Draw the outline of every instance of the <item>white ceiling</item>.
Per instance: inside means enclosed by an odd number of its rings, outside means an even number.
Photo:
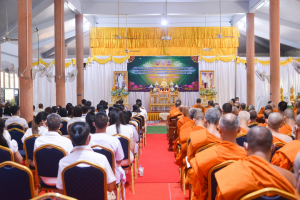
[[[65,37],[68,48],[68,54],[73,57],[75,53],[75,12],[84,14],[85,20],[85,24],[90,24],[90,26],[107,27],[118,27],[118,11],[117,6],[118,0],[67,0],[75,6],[77,11],[74,12],[65,5]],[[168,0],[168,26],[175,27],[190,27],[205,26],[204,19],[204,14],[207,14],[207,26],[219,26],[220,22],[219,9],[219,0]],[[256,4],[263,0],[221,0],[222,15],[221,20],[223,26],[229,26],[234,25],[238,26],[242,34],[246,32],[245,15],[248,12],[255,12],[255,35],[260,38],[264,39],[263,43],[266,51],[268,46],[269,28],[269,2],[258,10],[254,9]],[[157,27],[161,26],[161,22],[165,17],[165,0],[120,0],[120,27],[126,27],[126,15],[128,15],[128,27]],[[40,31],[40,53],[49,57],[53,57],[55,52],[53,51],[54,43],[54,7],[53,0],[32,0],[33,23],[33,57],[37,57],[37,36],[35,32],[36,26]],[[281,43],[289,47],[300,49],[300,0],[280,0],[281,18]],[[7,0],[8,4],[8,18],[9,30],[11,38],[17,38],[17,24],[18,18],[17,13],[18,9],[17,4],[17,0]],[[4,35],[6,31],[5,14],[5,0],[0,0],[0,36]],[[85,55],[87,56],[89,52],[89,41],[88,28],[84,29],[85,34],[84,39]],[[246,45],[241,44],[241,47]]]

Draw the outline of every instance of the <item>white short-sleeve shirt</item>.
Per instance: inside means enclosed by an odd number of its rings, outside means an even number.
[[[28,128],[28,125],[25,119],[23,118],[18,117],[20,116],[12,116],[5,121],[5,128],[7,128],[7,126],[13,123],[17,123],[22,125],[25,129]]]
[[[61,159],[59,163],[59,167],[58,171],[56,187],[62,190],[63,188],[62,177],[62,173],[65,168],[65,167],[79,161],[87,161],[97,165],[99,165],[105,169],[107,177],[107,184],[111,183],[117,180],[114,174],[106,157],[105,156],[95,152],[89,147],[84,145],[85,146],[76,146],[71,152],[71,154]],[[82,164],[80,166],[88,167],[88,165]]]
[[[61,119],[67,121],[67,122],[72,118],[66,117],[61,117]]]
[[[27,130],[21,139],[24,144],[25,139],[31,136],[32,134],[33,136],[32,132],[32,128],[31,128],[27,129]],[[43,135],[47,133],[48,132],[48,128],[43,126],[39,126],[41,127],[38,127],[38,133],[39,135]]]
[[[120,133],[117,133],[128,138],[129,139],[134,137],[133,132],[131,128],[125,125],[120,124]],[[116,127],[115,123],[114,125],[111,125],[107,127],[106,132],[109,135],[113,135],[117,134]]]
[[[124,152],[120,142],[118,138],[112,136],[105,133],[96,133],[94,134],[89,134],[91,135],[91,139],[89,145],[90,147],[96,145],[100,145],[106,147],[110,149],[114,152],[116,161],[120,161],[124,159]],[[116,179],[117,183],[119,183],[121,179],[123,181],[121,182],[126,181],[125,173],[123,169],[121,167],[117,167],[117,165],[115,161],[115,167]]]
[[[68,122],[67,127],[69,127],[69,125],[74,123],[77,122],[86,122],[84,121],[86,120],[81,117],[75,117],[71,118]]]

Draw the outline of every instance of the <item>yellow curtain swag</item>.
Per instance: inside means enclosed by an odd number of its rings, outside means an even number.
[[[226,56],[222,57],[219,55],[216,56],[212,58],[206,58],[201,55],[199,55],[199,59],[200,61],[203,60],[206,62],[212,63],[213,62],[221,60],[221,61],[226,62],[235,61],[236,57],[235,55],[230,56]]]
[[[48,63],[44,62],[40,57],[39,61],[35,62],[33,62],[33,67],[39,64],[40,63],[44,65],[46,67],[50,66],[52,63],[52,65],[55,64],[55,60],[54,60],[50,63]],[[76,61],[75,59],[71,59],[71,61],[66,63],[65,64],[65,68],[68,68],[72,63],[74,67],[76,65]]]
[[[126,57],[116,58],[110,55],[109,57],[104,59],[100,59],[93,55],[91,55],[93,56],[88,58],[86,63],[88,63],[86,64],[93,62],[91,61],[95,61],[99,63],[100,64],[105,64],[109,62],[110,61],[112,61],[118,64],[124,63],[126,60],[130,58],[130,55],[124,56]]]
[[[290,56],[287,60],[281,61],[280,62],[280,66],[283,66],[289,64],[292,60],[296,60],[296,61],[300,62],[300,59],[294,59],[291,57]],[[255,59],[255,65],[257,62],[263,65],[270,65],[270,60],[266,61],[260,60],[256,58]],[[246,60],[242,59],[239,57],[237,57],[237,63],[241,63],[246,64],[247,62]]]

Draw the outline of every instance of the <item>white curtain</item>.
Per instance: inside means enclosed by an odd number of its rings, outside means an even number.
[[[288,65],[281,66],[280,71],[280,75],[281,75],[280,79],[280,83],[283,89],[283,94],[286,96],[290,95],[290,89],[293,85],[295,89],[295,95],[297,96],[300,91],[300,74],[297,73],[294,69],[291,63],[286,64]]]
[[[36,108],[38,108],[38,104],[42,103],[45,107],[51,107],[56,105],[56,89],[55,78],[50,78],[51,82],[47,80],[46,76],[42,77],[39,77],[40,73],[39,71],[36,75],[35,79],[33,81],[33,102]],[[77,93],[76,84],[77,80],[75,77],[75,80],[71,82],[67,81],[65,84],[65,102],[67,103],[71,103],[74,105],[78,104],[77,103]],[[72,64],[67,68],[65,68],[65,73],[66,75],[74,69],[77,67]],[[51,68],[50,72],[54,75],[55,75],[55,63]],[[43,59],[43,61],[47,63],[50,63],[54,60],[48,59]],[[65,62],[67,62],[71,61],[71,59],[66,59]],[[38,69],[37,65],[32,69]],[[63,107],[66,105],[60,105]]]
[[[247,105],[247,75],[246,68],[245,64],[241,63],[237,63],[237,77],[236,88],[236,96],[239,97],[239,101],[242,103],[246,103]]]
[[[259,111],[261,107],[263,107],[267,105],[267,103],[270,99],[270,84],[266,78],[265,81],[261,81],[255,74],[255,105],[256,111]],[[260,72],[264,72],[267,74],[265,75],[270,75],[270,65],[263,65],[258,62],[255,65],[255,70],[257,70]]]
[[[229,62],[217,61],[210,63],[203,60],[199,62],[199,72],[205,70],[214,71],[215,79],[215,86],[217,93],[217,102],[222,106],[224,103],[229,102],[230,99],[235,97],[235,61],[233,60]],[[195,102],[195,98],[191,100]],[[187,95],[190,93],[186,93]]]

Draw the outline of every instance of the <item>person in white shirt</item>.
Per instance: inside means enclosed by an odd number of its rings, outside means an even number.
[[[113,108],[110,113],[110,126],[107,127],[106,133],[113,136],[113,135],[118,134],[119,134],[126,137],[130,140],[131,160],[133,160],[133,154],[135,147],[134,137],[133,132],[131,128],[125,125],[125,120],[123,114],[123,113],[120,109],[116,108]]]
[[[148,119],[147,113],[146,109],[142,106],[142,102],[139,98],[138,100],[137,98],[136,103],[140,109],[141,112],[145,118],[145,124]]]
[[[68,116],[68,114],[67,109],[63,108],[62,108],[59,113],[59,115],[60,115],[62,120],[64,120],[68,122],[71,118],[66,116]]]
[[[43,107],[43,105],[41,102],[38,106],[38,109],[33,112],[33,116],[34,114],[35,116],[40,112],[45,111]]]
[[[11,110],[12,117],[8,118],[5,122],[5,127],[7,130],[7,126],[13,123],[17,123],[21,125],[25,128],[25,132],[28,128],[28,125],[25,119],[24,118],[20,118],[19,116],[20,114],[20,110],[18,106],[12,106],[10,110]]]
[[[89,107],[87,106],[82,106],[82,118],[85,120],[89,110]]]
[[[45,134],[48,132],[48,126],[47,128],[46,124],[48,113],[43,111],[38,113],[32,122],[32,128],[28,128],[27,130],[21,139],[24,144],[25,139],[29,137],[34,134],[44,135]]]
[[[4,120],[2,119],[0,119],[0,146],[2,146],[10,149],[14,155],[14,161],[20,164],[22,164],[22,161],[23,159],[21,155],[18,150],[18,145],[16,141],[11,139],[10,135],[7,130],[5,130]]]
[[[125,119],[125,124],[126,126],[131,128],[134,134],[135,150],[134,152],[136,153],[138,152],[139,144],[139,136],[138,134],[135,126],[129,123],[131,115],[131,112],[129,111],[123,111],[124,121]]]
[[[69,134],[72,141],[75,146],[71,152],[71,154],[63,158],[59,162],[59,167],[58,171],[56,187],[61,190],[63,190],[62,175],[64,168],[76,162],[81,161],[87,161],[97,165],[99,165],[105,169],[107,178],[107,189],[110,193],[114,190],[116,178],[106,157],[100,154],[93,151],[88,145],[90,143],[91,137],[89,134],[90,129],[88,124],[84,122],[76,122],[70,127]],[[89,165],[81,164],[80,167],[89,167]]]
[[[77,122],[85,122],[85,119],[82,118],[82,108],[79,106],[75,106],[73,109],[73,118],[71,118],[68,122],[67,127],[69,127],[69,125],[74,123]]]

